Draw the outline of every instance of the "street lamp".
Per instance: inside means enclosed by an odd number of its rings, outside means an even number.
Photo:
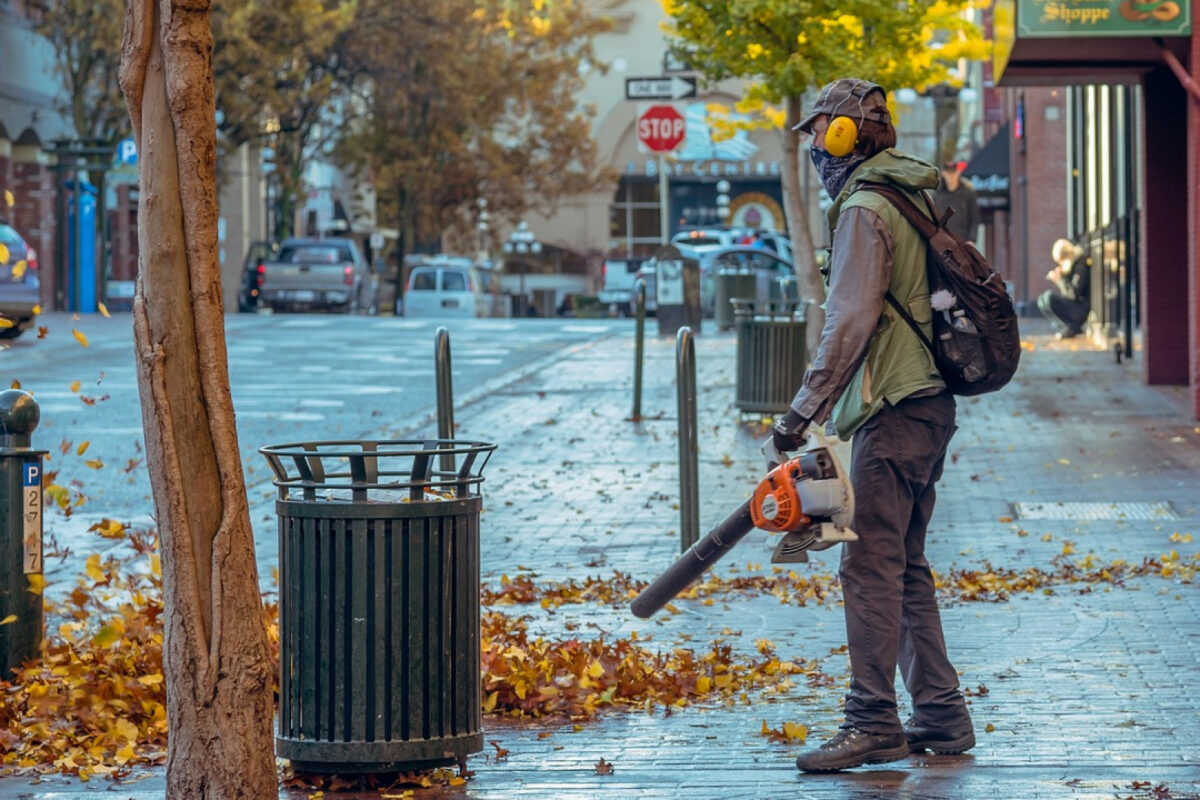
[[[715,185],[718,193],[716,197],[717,213],[718,217],[722,220],[727,220],[730,216],[730,200],[729,193],[731,189],[730,181],[722,180]]]
[[[528,254],[539,255],[542,250],[542,243],[538,240],[525,221],[521,221],[503,245],[503,251],[507,254]],[[525,275],[527,271],[525,259],[521,259],[517,262],[520,266],[519,279],[519,315],[524,315],[526,302],[525,295]]]
[[[477,200],[478,215],[477,213],[478,250],[477,259],[482,263],[488,261],[489,257],[487,242],[488,232],[490,228],[489,221],[489,215],[487,211],[487,199],[482,197]]]

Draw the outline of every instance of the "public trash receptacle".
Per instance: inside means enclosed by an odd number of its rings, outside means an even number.
[[[275,476],[280,554],[280,692],[277,752],[299,772],[392,772],[452,763],[482,749],[480,673],[479,523],[483,466],[497,446],[486,442],[435,440],[305,442],[261,447]]]
[[[756,296],[756,272],[750,269],[725,268],[717,271],[714,293],[714,322],[717,328],[722,331],[732,329],[735,321],[732,300],[736,298],[752,298]]]
[[[733,302],[737,335],[737,368],[735,405],[743,412],[779,414],[785,412],[802,383],[807,363],[805,305],[797,302],[759,303],[735,298]]]

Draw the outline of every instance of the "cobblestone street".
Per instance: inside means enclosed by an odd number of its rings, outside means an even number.
[[[768,595],[724,594],[712,601],[681,600],[649,621],[637,620],[624,605],[508,606],[506,613],[528,615],[529,630],[551,637],[638,637],[648,648],[704,647],[717,638],[751,654],[760,639],[769,639],[782,659],[817,659],[834,684],[762,692],[731,703],[696,704],[669,714],[604,710],[593,721],[485,719],[485,738],[497,743],[468,762],[474,776],[462,786],[418,790],[416,796],[484,798],[905,798],[1004,799],[1195,798],[1200,796],[1200,622],[1200,585],[1190,576],[1200,539],[1200,427],[1189,419],[1181,388],[1146,387],[1131,364],[1117,365],[1110,353],[1052,339],[1040,322],[1026,321],[1028,348],[1014,384],[997,394],[959,401],[959,420],[930,533],[929,560],[949,583],[965,573],[1034,568],[1061,576],[1065,560],[1096,572],[1118,561],[1160,564],[1143,575],[1113,582],[1047,582],[988,603],[949,590],[942,611],[949,649],[971,704],[979,745],[965,757],[913,756],[905,761],[830,775],[802,776],[792,763],[800,743],[774,741],[761,732],[790,722],[806,726],[811,744],[836,730],[847,673],[842,615],[837,596],[798,607]],[[569,348],[517,382],[456,410],[459,438],[495,441],[500,447],[485,473],[482,560],[484,585],[499,587],[503,576],[527,575],[546,583],[622,572],[647,581],[666,568],[680,550],[673,339],[648,339],[643,423],[630,423],[633,337],[621,331]],[[734,335],[706,332],[698,338],[701,529],[705,532],[742,501],[759,478],[763,419],[740,420],[734,401]],[[162,797],[161,770],[122,787],[62,780],[0,779],[0,798]],[[755,531],[717,567],[723,576],[771,573],[769,537]],[[800,574],[836,576],[837,548],[794,567]],[[285,789],[280,797],[309,797],[311,792]],[[599,774],[600,758],[612,766],[612,774]]]

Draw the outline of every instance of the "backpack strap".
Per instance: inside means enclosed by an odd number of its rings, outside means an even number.
[[[901,306],[890,290],[885,293],[885,298],[916,334],[926,348],[932,353],[934,352],[933,344],[920,328],[918,324],[912,316]]]
[[[864,182],[859,185],[856,191],[864,190],[878,194],[886,198],[921,234],[928,242],[939,228],[938,216],[930,198],[924,192],[922,195],[929,209],[932,219],[923,214],[919,208],[905,193],[890,185],[877,183],[868,183]]]
[[[915,203],[904,193],[890,185],[875,183],[861,183],[857,190],[865,190],[884,196],[900,212],[927,242],[939,228],[936,210],[927,194],[923,192],[922,196],[933,218],[926,217]],[[902,306],[890,291],[885,294],[885,298],[919,338],[923,345],[933,354],[934,346],[915,320]]]

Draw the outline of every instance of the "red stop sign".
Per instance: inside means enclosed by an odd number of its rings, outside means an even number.
[[[684,118],[672,105],[653,105],[644,111],[637,119],[637,138],[649,151],[661,153],[674,151],[685,139],[686,126]]]

